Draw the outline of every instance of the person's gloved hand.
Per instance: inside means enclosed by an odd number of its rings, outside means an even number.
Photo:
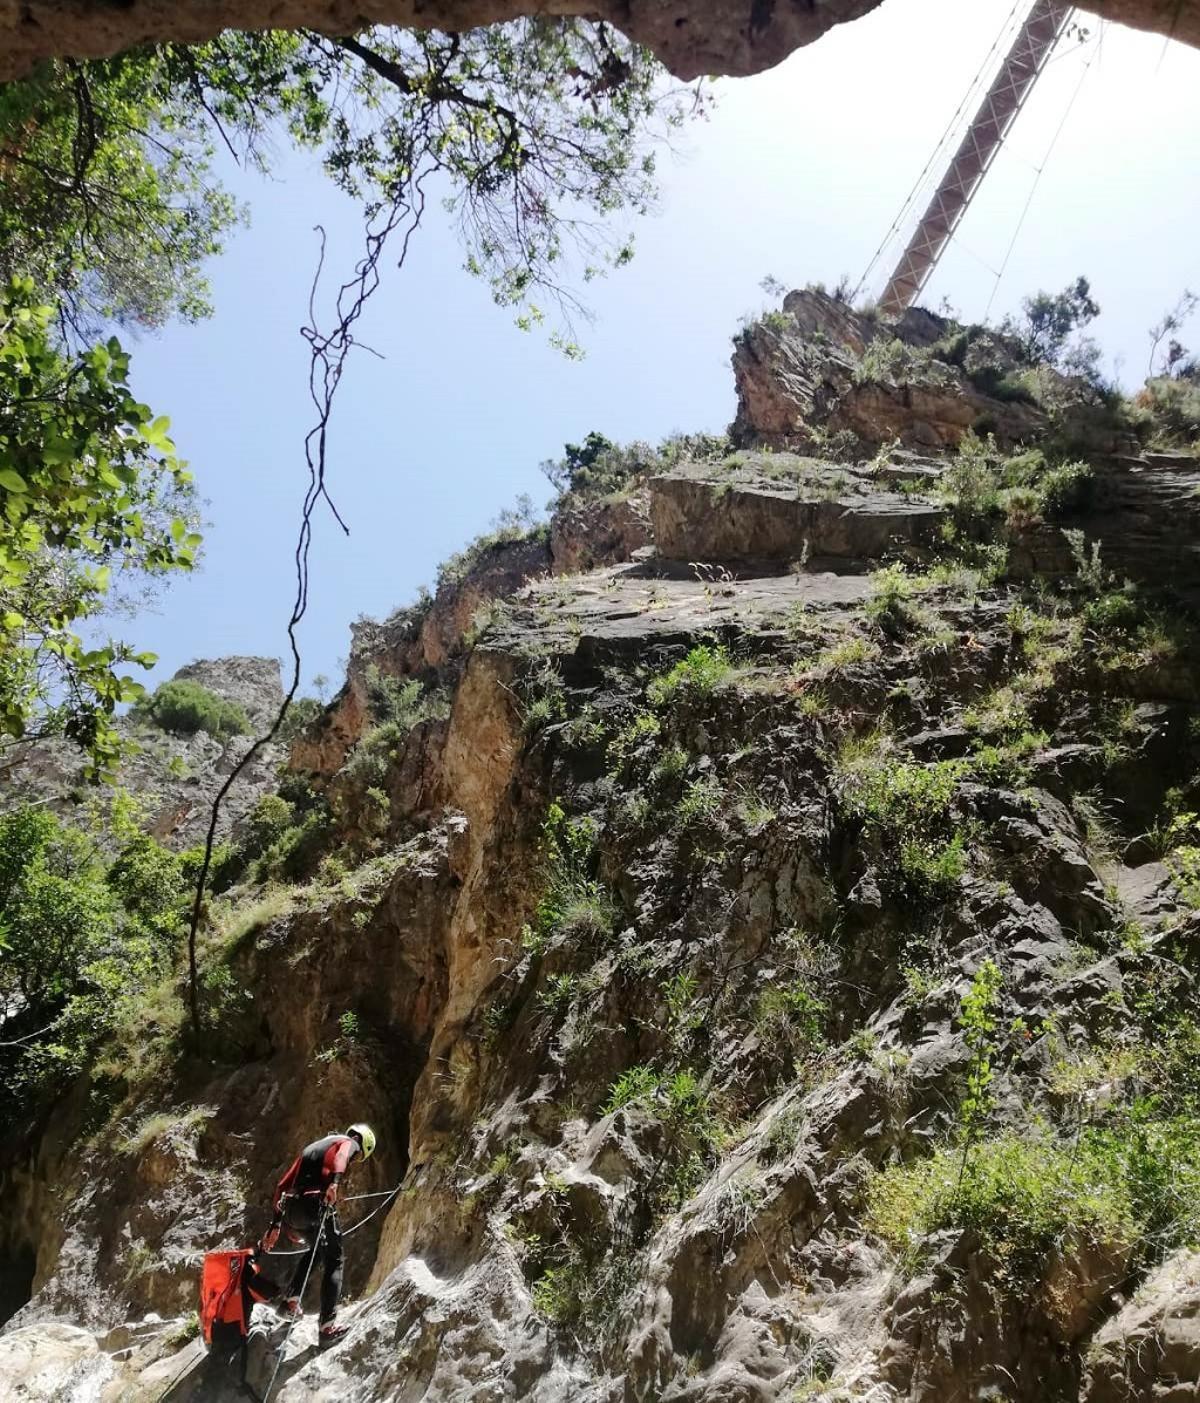
[[[338,1184],[335,1182],[329,1184],[324,1193],[323,1200],[326,1206],[331,1208],[336,1205],[338,1190]]]

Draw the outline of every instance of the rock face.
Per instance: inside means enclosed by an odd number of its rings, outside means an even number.
[[[233,891],[238,936],[204,948],[205,976],[230,991],[202,1054],[171,1043],[151,1076],[132,1067],[115,1102],[85,1069],[39,1132],[0,1151],[11,1319],[0,1339],[0,1395],[123,1402],[236,1399],[239,1376],[186,1340],[202,1252],[258,1237],[270,1188],[302,1142],[358,1117],[375,1125],[380,1146],[345,1192],[402,1191],[373,1218],[347,1200],[347,1339],[319,1354],[310,1317],[290,1333],[261,1308],[246,1352],[247,1383],[286,1400],[521,1399],[591,1403],[851,1403],[1180,1403],[1200,1381],[1200,1291],[1189,1207],[1200,1167],[1191,1097],[1200,934],[1193,852],[1200,785],[1200,635],[1186,601],[1196,573],[1187,533],[1189,462],[1146,455],[1095,459],[1095,495],[1053,526],[988,510],[972,521],[945,490],[951,456],[896,447],[837,463],[810,446],[677,466],[613,501],[566,500],[548,531],[478,550],[425,607],[358,629],[347,687],[292,752],[290,781],[312,785],[332,815],[319,857],[292,885]],[[809,298],[791,301],[802,355],[826,355],[836,314],[846,355],[860,356],[850,315]],[[380,676],[445,694],[445,710],[381,724],[372,710]],[[1142,594],[1052,546],[1071,523],[1145,584]],[[913,339],[944,332],[912,317]]]
[[[254,730],[259,730],[273,722],[283,698],[280,665],[277,659],[237,656],[212,660],[200,660],[184,666],[174,675],[178,679],[191,681],[244,708]]]
[[[548,574],[572,574],[614,561],[626,561],[652,541],[644,489],[612,501],[564,501],[554,515],[548,531],[532,530],[527,539],[495,543],[479,551],[461,572],[443,580],[434,595],[416,607],[401,610],[384,622],[360,621],[351,625],[352,641],[346,684],[318,723],[296,739],[291,751],[294,768],[325,777],[333,776],[372,723],[368,696],[371,674],[399,680],[416,680],[431,688],[454,688],[479,625],[485,625],[494,602],[512,597],[529,581]]]
[[[1083,1393],[1085,1403],[1163,1403],[1195,1397],[1200,1383],[1196,1365],[1200,1359],[1200,1254],[1186,1250],[1165,1263],[1097,1333],[1091,1345]]]
[[[736,467],[686,468],[655,479],[650,487],[657,554],[668,561],[799,563],[813,557],[864,561],[933,545],[946,512],[940,506],[894,492],[864,473],[851,470],[829,472],[828,464],[784,454],[765,456],[741,455]]]
[[[96,1397],[101,1384],[117,1371],[113,1361],[101,1351],[97,1339],[87,1331],[62,1324],[46,1324],[32,1330],[16,1330],[0,1338],[0,1377],[4,1378],[7,1398],[52,1403],[68,1398]]]
[[[1197,577],[1197,553],[1200,549],[1200,462],[1192,453],[1148,452],[1134,457],[1123,456],[1095,463],[1093,502],[1080,526],[1089,540],[1102,542],[1102,554],[1116,575],[1142,581],[1171,582],[1191,598]],[[1016,548],[1015,566],[1033,575],[1061,574],[1075,568],[1070,548],[1060,529],[1043,526],[1028,532]]]
[[[569,505],[555,513],[551,526],[550,549],[553,572],[557,574],[577,574],[611,562],[631,559],[634,553],[654,544],[646,492],[633,492],[629,496],[611,501],[591,502]]]
[[[121,764],[116,782],[147,808],[147,829],[166,845],[179,850],[202,840],[208,826],[212,800],[231,769],[253,744],[253,734],[219,739],[202,730],[191,736],[176,736],[127,716],[118,726],[130,747]],[[61,815],[70,815],[95,796],[83,782],[83,766],[77,749],[64,742],[49,740],[32,745],[20,755],[8,774],[0,801],[6,808],[22,802],[46,803]],[[196,661],[180,669],[174,677],[193,681],[244,709],[255,733],[267,729],[273,720],[283,699],[279,660],[249,657]],[[277,771],[286,754],[283,745],[273,744],[260,749],[242,773],[242,780],[231,793],[219,820],[218,839],[224,839],[262,795],[275,789]]]
[[[344,35],[377,23],[461,31],[530,14],[579,14],[578,6],[566,2],[534,9],[518,0],[440,0],[436,6],[401,0],[277,0],[260,7],[228,1],[174,4],[143,0],[121,7],[126,13],[98,13],[81,4],[45,4],[38,0],[17,10],[0,12],[0,81],[23,75],[39,59],[51,56],[100,57],[152,40],[194,42],[214,38],[225,28],[258,29],[303,28]],[[680,78],[712,73],[750,73],[777,63],[796,47],[812,41],[834,25],[866,14],[879,0],[824,0],[817,6],[748,9],[727,4],[705,5],[696,0],[634,0],[615,5],[601,2],[588,13],[617,24],[631,37],[653,49]]]
[[[0,9],[0,82],[23,75],[40,59],[55,56],[102,57],[151,40],[194,42],[215,38],[223,29],[307,28],[333,34],[349,33],[372,24],[389,24],[459,31],[528,14],[578,14],[578,6],[565,0],[534,8],[520,0],[442,0],[423,4],[413,0],[276,0],[269,4],[206,0],[137,0],[117,6],[96,7],[81,0],[29,0]],[[621,4],[598,2],[588,12],[611,21],[637,41],[651,48],[678,77],[690,78],[709,73],[746,74],[773,66],[794,49],[814,41],[834,25],[868,14],[881,0],[818,0],[806,5],[735,4],[730,0],[622,0]],[[1200,43],[1200,23],[1190,5],[1164,5],[1154,0],[1095,0],[1092,11],[1114,21],[1160,32],[1187,43]]]
[[[732,360],[739,405],[731,433],[735,441],[745,446],[798,447],[812,442],[815,429],[826,435],[846,435],[871,449],[896,441],[908,447],[937,450],[956,446],[968,429],[984,421],[1003,443],[1031,439],[1044,425],[1044,416],[1027,404],[998,399],[976,389],[963,368],[941,360],[916,358],[910,351],[925,349],[947,330],[949,323],[921,309],[911,309],[897,322],[883,329],[872,315],[858,313],[822,291],[802,290],[787,295],[781,312],[749,328],[737,338]],[[873,361],[863,355],[873,342],[887,350],[875,351]],[[1002,364],[1010,357],[991,337]]]

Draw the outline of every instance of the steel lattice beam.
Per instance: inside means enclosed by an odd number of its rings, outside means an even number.
[[[1056,0],[1035,0],[1033,7],[963,138],[880,299],[880,310],[896,316],[917,300],[1068,22],[1075,7]]]

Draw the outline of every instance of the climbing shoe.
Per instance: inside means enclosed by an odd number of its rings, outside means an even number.
[[[298,1297],[290,1297],[275,1304],[276,1312],[283,1318],[290,1321],[296,1321],[302,1318],[303,1312],[300,1301]]]
[[[335,1343],[343,1338],[349,1332],[349,1326],[335,1321],[330,1321],[320,1326],[318,1333],[318,1340],[322,1346]]]

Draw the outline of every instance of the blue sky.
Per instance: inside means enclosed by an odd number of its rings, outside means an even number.
[[[681,155],[664,158],[661,210],[638,224],[635,262],[587,291],[596,323],[580,328],[587,359],[571,363],[490,303],[486,287],[466,274],[449,222],[434,216],[418,236],[404,270],[389,269],[360,329],[382,360],[360,353],[347,370],[331,427],[330,488],[353,533],[347,540],[322,517],[315,536],[311,606],[302,635],[306,681],[323,672],[339,683],[352,620],[409,602],[437,565],[525,491],[541,505],[551,492],[537,465],[595,427],[618,441],[725,427],[735,409],[728,344],[741,316],[768,305],[758,283],[769,273],[791,286],[861,275],[1012,8],[1011,0],[890,0],[866,19],[845,26],[764,76],[718,83],[716,112],[687,131]],[[217,315],[199,326],[174,326],[133,346],[134,384],[156,413],[166,413],[209,505],[205,566],[125,631],[161,656],[156,681],[192,659],[234,653],[282,655],[293,587],[291,559],[304,480],[303,438],[310,421],[302,324],[321,222],[330,233],[329,268],[341,277],[361,247],[358,210],[330,187],[315,162],[281,149],[270,180],[229,172],[229,183],[251,204],[252,224],[211,267]],[[1000,316],[1036,287],[1056,289],[1085,272],[1104,311],[1094,329],[1127,384],[1144,375],[1148,327],[1188,284],[1200,291],[1200,187],[1190,135],[1200,129],[1200,52],[1085,18],[1094,35],[1088,45],[1064,47],[1045,74],[926,294],[930,306],[946,295],[965,317]],[[995,279],[1032,188],[1034,197],[1001,282]]]

